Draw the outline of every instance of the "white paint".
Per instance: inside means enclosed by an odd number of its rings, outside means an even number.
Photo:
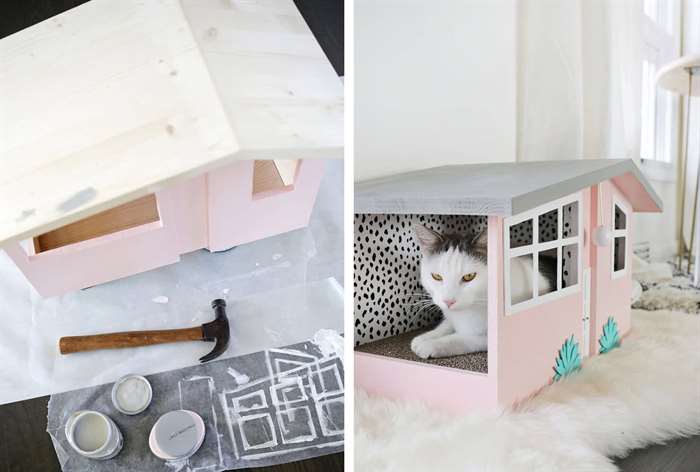
[[[284,256],[281,254],[273,254],[272,259],[273,260],[275,261],[280,259]]]
[[[152,186],[207,169],[223,160],[307,158],[343,158],[343,85],[292,0],[261,2],[244,12],[237,8],[222,8],[220,2],[174,1],[157,2],[94,0],[0,40],[0,56],[3,60],[0,90],[14,90],[3,95],[1,111],[2,135],[0,142],[0,241],[19,240],[80,219],[147,193]],[[96,196],[71,212],[62,211],[62,203],[83,189],[90,189]],[[35,188],[44,188],[49,181],[52,191],[39,198],[32,197]],[[31,217],[16,221],[26,211]],[[153,40],[153,31],[158,31],[158,40]]]
[[[161,295],[159,296],[157,296],[152,299],[152,302],[160,304],[166,304],[169,302],[169,298],[167,296]]]
[[[150,404],[152,393],[150,386],[142,377],[134,376],[121,381],[116,385],[115,398],[119,408],[126,412],[139,412],[146,408]]]
[[[237,371],[231,367],[230,366],[227,370],[228,374],[232,376],[236,381],[239,385],[247,384],[250,380],[249,376],[245,374],[243,374]]]
[[[222,292],[225,296],[226,295],[230,292],[230,288],[226,288],[222,290]]]
[[[73,437],[75,444],[83,451],[88,452],[93,452],[105,445],[107,441],[109,433],[109,423],[102,417],[93,413],[87,413],[79,418],[74,426]]]
[[[446,0],[438,2],[419,0],[356,0],[355,5],[355,131],[356,181],[439,165],[490,161],[514,161],[516,156],[516,2],[512,0]]]
[[[118,455],[123,445],[123,438],[116,424],[108,417],[100,412],[88,410],[81,410],[70,415],[65,424],[64,429],[65,436],[70,446],[80,455],[89,458],[99,460],[106,460]]]
[[[319,329],[314,335],[311,341],[318,347],[324,357],[339,357],[342,361],[344,354],[344,338],[339,335],[337,331],[329,329]]]

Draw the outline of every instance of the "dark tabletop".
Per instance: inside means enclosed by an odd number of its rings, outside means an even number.
[[[49,396],[12,403],[0,406],[0,472],[60,472],[61,468],[56,456],[50,437],[46,431],[47,405]],[[344,464],[344,456],[341,452],[312,459],[270,467],[246,469],[250,471],[281,472],[339,472],[343,470]]]

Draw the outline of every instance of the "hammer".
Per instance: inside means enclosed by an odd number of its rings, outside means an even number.
[[[59,347],[61,354],[66,354],[78,352],[104,349],[133,347],[174,342],[189,341],[203,341],[216,343],[212,351],[198,360],[203,363],[215,359],[227,349],[230,337],[229,324],[225,310],[226,302],[222,299],[217,299],[212,301],[211,305],[215,313],[215,319],[198,327],[179,329],[123,332],[95,335],[62,337],[59,341]]]

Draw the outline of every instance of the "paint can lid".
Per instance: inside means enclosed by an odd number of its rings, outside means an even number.
[[[154,455],[164,460],[181,460],[189,458],[199,449],[203,442],[205,434],[205,426],[201,416],[189,410],[175,410],[164,414],[157,420],[152,429],[149,438],[149,446]]]
[[[130,374],[121,378],[114,383],[111,394],[112,402],[116,409],[122,413],[129,415],[135,415],[141,413],[150,405],[152,398],[152,388],[150,383],[144,376]]]

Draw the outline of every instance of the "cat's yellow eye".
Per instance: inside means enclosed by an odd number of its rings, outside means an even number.
[[[432,278],[437,281],[442,281],[443,279],[441,275],[436,273],[431,273]]]
[[[463,275],[462,280],[464,282],[471,282],[475,278],[477,274],[474,272],[472,273],[470,273]]]

